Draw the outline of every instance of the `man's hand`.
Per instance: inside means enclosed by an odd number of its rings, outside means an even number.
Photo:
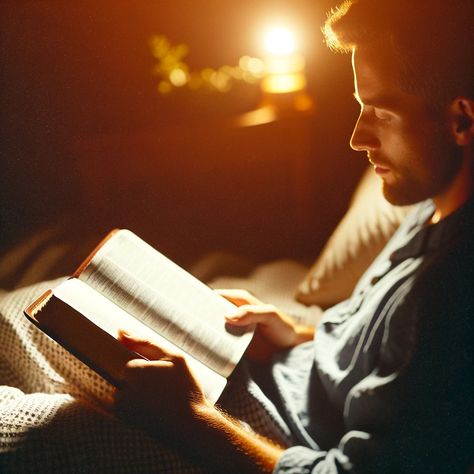
[[[262,361],[268,359],[276,352],[293,347],[301,343],[312,339],[314,335],[314,327],[297,325],[291,317],[281,312],[274,306],[263,303],[245,290],[215,290],[222,296],[239,307],[239,312],[225,319],[230,324],[238,326],[245,326],[251,324],[257,324],[257,328],[253,339],[247,352],[247,356],[252,359]]]
[[[206,472],[249,473],[268,473],[272,472],[282,452],[282,448],[242,427],[240,423],[223,413],[207,402],[198,384],[181,356],[170,354],[150,342],[121,333],[119,340],[128,348],[151,360],[135,359],[126,364],[123,386],[117,389],[115,398],[117,414],[126,421],[147,431],[178,450],[183,450],[185,454],[206,468]]]
[[[151,360],[136,359],[129,361],[125,367],[123,385],[116,392],[115,400],[116,410],[118,414],[132,424],[137,425],[153,433],[158,431],[168,433],[176,431],[182,432],[183,424],[191,422],[194,416],[194,407],[198,404],[207,404],[202,391],[182,357],[165,351],[149,341],[133,337],[123,332],[119,335],[119,341],[129,349]]]

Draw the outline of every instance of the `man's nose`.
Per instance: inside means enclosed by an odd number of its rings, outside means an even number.
[[[358,151],[371,151],[376,149],[380,147],[380,142],[375,133],[372,126],[366,116],[365,117],[362,112],[359,117],[354,128],[350,141],[350,145],[353,150]]]

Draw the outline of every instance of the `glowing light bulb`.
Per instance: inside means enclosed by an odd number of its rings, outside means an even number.
[[[298,30],[293,31],[279,24],[266,31],[263,37],[263,45],[265,49],[263,60],[264,69],[262,74],[261,87],[265,103],[272,105],[276,104],[280,107],[291,107],[298,110],[310,110],[312,103],[306,93],[305,58],[299,50],[300,46],[297,41],[298,35]]]
[[[270,30],[265,34],[264,41],[265,47],[268,52],[274,55],[288,55],[294,53],[296,49],[296,40],[294,35],[291,31],[286,28],[282,27],[277,27]]]

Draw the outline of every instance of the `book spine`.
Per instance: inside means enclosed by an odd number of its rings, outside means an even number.
[[[121,229],[114,229],[109,232],[87,257],[80,265],[73,274],[72,277],[78,278],[81,273],[85,270],[92,260],[98,251]]]
[[[35,320],[32,322],[36,322],[35,317],[35,314],[42,309],[51,298],[53,294],[53,290],[49,289],[39,297],[24,310],[25,315],[31,320]]]

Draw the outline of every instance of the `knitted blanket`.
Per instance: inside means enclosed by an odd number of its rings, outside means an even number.
[[[30,323],[23,314],[24,308],[47,288],[53,287],[61,280],[55,280],[0,294],[0,472],[5,473],[149,473],[199,473],[207,470],[195,466],[181,455],[169,449],[139,430],[126,425],[114,417],[108,409],[113,389],[109,384]],[[244,370],[240,370],[229,384],[225,394],[225,409],[242,421],[245,426],[283,443],[286,439],[285,428],[279,421],[275,407],[267,401],[256,385],[246,377]]]

